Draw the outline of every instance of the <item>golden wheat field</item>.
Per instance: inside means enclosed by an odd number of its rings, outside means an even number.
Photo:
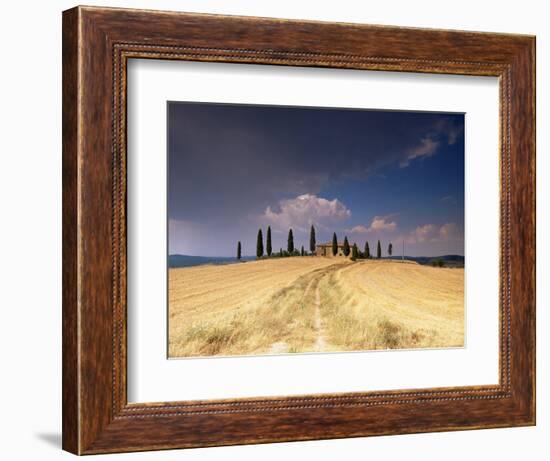
[[[169,270],[169,357],[182,357],[226,355],[245,355],[388,349],[461,347],[464,343],[464,270],[428,267],[411,262],[365,260],[355,262],[337,258],[311,257],[290,257],[223,265],[207,265]]]

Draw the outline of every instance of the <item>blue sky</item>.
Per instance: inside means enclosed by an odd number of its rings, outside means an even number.
[[[289,228],[293,229],[296,245],[308,248],[310,224],[316,227],[318,242],[328,241],[335,231],[340,241],[346,236],[362,248],[367,240],[373,249],[379,239],[385,251],[391,241],[399,253],[404,241],[406,254],[412,256],[434,256],[446,254],[464,254],[464,114],[347,109],[170,102],[168,106],[168,195],[169,253],[210,256],[234,256],[238,240],[242,242],[244,256],[255,254],[257,230],[271,225],[274,249],[285,248]]]

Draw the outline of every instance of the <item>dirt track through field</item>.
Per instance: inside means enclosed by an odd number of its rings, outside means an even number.
[[[321,304],[319,288],[317,284],[315,291],[315,327],[317,336],[315,344],[315,351],[324,351],[326,348],[326,340],[324,335],[323,322],[321,316],[321,310],[320,308]]]
[[[363,261],[354,263],[343,259],[312,257],[294,257],[259,261],[223,266],[205,266],[170,270],[169,289],[169,353],[171,357],[186,356],[270,354],[397,348],[446,347],[462,346],[464,334],[464,269],[444,269],[390,261]]]

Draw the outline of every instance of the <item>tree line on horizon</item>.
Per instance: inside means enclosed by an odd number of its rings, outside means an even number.
[[[347,257],[351,254],[351,260],[362,259],[372,259],[374,256],[371,254],[368,240],[365,242],[364,251],[362,252],[359,250],[355,242],[351,248],[347,236],[345,236],[343,244],[343,254]],[[332,241],[332,252],[333,256],[336,256],[338,252],[338,241],[336,233],[334,231]],[[380,240],[378,240],[377,245],[376,255],[376,259],[382,258],[382,249]],[[393,246],[391,241],[388,246],[387,252],[389,256],[392,256],[393,250]]]
[[[269,257],[302,256],[311,256],[315,255],[316,245],[316,235],[314,226],[311,224],[310,232],[309,253],[305,250],[303,245],[300,250],[295,248],[294,241],[293,230],[289,229],[287,240],[287,248],[285,252],[281,247],[278,253],[273,252],[270,226],[267,227],[265,253],[264,257],[264,243],[262,229],[260,228],[257,235],[256,258]],[[374,257],[371,254],[368,241],[365,242],[364,252],[359,251],[356,243],[350,246],[347,236],[345,236],[343,246],[343,252],[346,257],[351,256],[351,260],[362,259],[370,259]],[[334,231],[332,241],[332,251],[334,257],[338,252],[338,242],[336,233]],[[377,241],[376,258],[379,259],[382,257],[382,250],[380,240]],[[237,242],[237,258],[239,261],[242,257],[242,252],[241,241]],[[393,250],[393,246],[390,241],[387,251],[388,255],[392,256]]]

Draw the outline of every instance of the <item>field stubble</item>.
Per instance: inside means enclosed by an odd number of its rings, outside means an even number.
[[[169,357],[242,355],[439,347],[461,347],[464,342],[464,270],[426,267],[414,263],[374,260],[354,262],[347,260],[316,257],[293,257],[219,266],[212,265],[169,270]]]

